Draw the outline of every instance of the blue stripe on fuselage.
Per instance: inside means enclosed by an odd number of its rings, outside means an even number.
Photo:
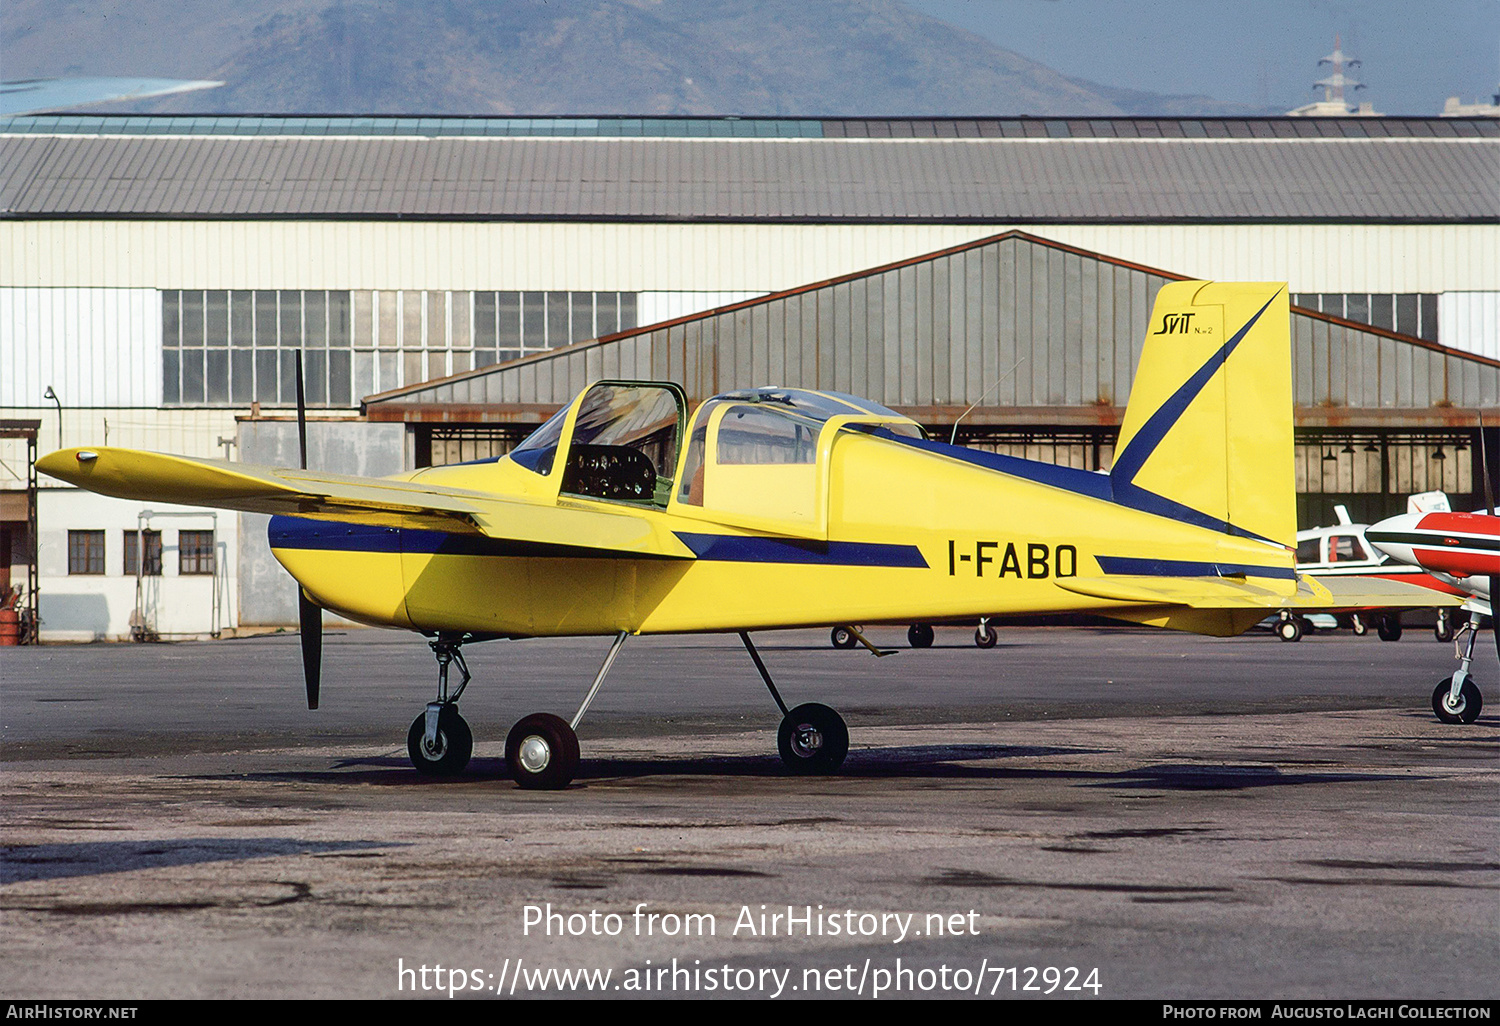
[[[1116,575],[1178,577],[1216,577],[1236,575],[1294,580],[1297,575],[1292,568],[1230,563],[1106,556],[1100,555],[1096,559],[1104,573]]]

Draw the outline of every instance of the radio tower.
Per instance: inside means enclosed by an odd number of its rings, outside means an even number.
[[[1361,116],[1372,116],[1376,114],[1370,104],[1361,104],[1357,111],[1346,102],[1345,89],[1352,91],[1366,88],[1363,84],[1345,75],[1345,69],[1359,66],[1361,62],[1357,59],[1345,55],[1342,51],[1340,37],[1336,33],[1334,52],[1318,61],[1319,65],[1331,65],[1332,72],[1328,77],[1318,80],[1312,88],[1322,88],[1324,92],[1323,100],[1289,111],[1288,116],[1348,116],[1356,113]]]

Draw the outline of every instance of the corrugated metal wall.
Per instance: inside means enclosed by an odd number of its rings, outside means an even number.
[[[311,222],[77,221],[0,221],[0,286],[147,287],[170,289],[403,289],[768,292],[789,289],[999,234],[1011,225],[886,225]],[[1450,291],[1500,292],[1500,225],[1058,225],[1033,228],[1034,235],[1175,273],[1218,280],[1286,280],[1295,292],[1435,293]]]
[[[586,347],[422,391],[419,401],[470,403],[564,403],[591,379],[614,376],[663,378],[683,382],[694,401],[728,389],[777,384],[850,392],[908,409],[962,407],[985,398],[985,407],[1110,407],[1124,403],[1155,293],[1168,278],[1014,237],[701,318],[602,345]]]
[[[155,407],[161,404],[161,300],[155,289],[53,288],[0,289],[0,408],[43,406],[45,389],[52,385],[65,407]]]
[[[1333,407],[1422,409],[1444,404],[1456,407],[1494,406],[1500,399],[1500,369],[1485,363],[1404,342],[1373,332],[1304,315],[1293,315],[1295,405],[1302,407]]]
[[[773,384],[852,392],[907,411],[926,423],[948,423],[970,403],[980,403],[966,423],[1114,423],[1114,409],[1125,404],[1155,295],[1167,277],[1023,236],[1011,236],[830,284],[782,295],[605,343],[587,344],[371,404],[564,404],[590,381],[601,377],[654,378],[680,381],[695,402],[721,391]],[[1446,405],[1468,407],[1500,403],[1500,367],[1318,316],[1299,312],[1293,316],[1295,402],[1301,408],[1340,407],[1428,410]]]

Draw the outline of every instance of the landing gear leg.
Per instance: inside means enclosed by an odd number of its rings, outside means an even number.
[[[831,774],[837,771],[846,757],[848,748],[848,732],[846,724],[834,709],[818,703],[807,703],[788,709],[747,632],[741,631],[739,635],[757,669],[783,716],[778,732],[778,750],[784,764],[790,771],[800,774]]]
[[[1434,631],[1435,637],[1442,642],[1453,640],[1455,630],[1452,617],[1449,610],[1445,608],[1438,611]]]
[[[424,775],[451,776],[460,773],[466,766],[472,754],[472,732],[458,710],[457,702],[471,677],[461,652],[462,637],[440,635],[438,639],[429,643],[439,664],[439,687],[437,700],[428,704],[424,712],[414,720],[408,733],[408,752],[415,769]],[[448,681],[449,666],[455,662],[463,676],[457,689],[450,697]]]
[[[1478,717],[1482,708],[1482,695],[1469,673],[1472,662],[1474,644],[1478,633],[1478,614],[1474,614],[1458,630],[1460,638],[1466,630],[1468,634],[1467,643],[1455,642],[1464,645],[1459,670],[1451,677],[1438,684],[1432,695],[1432,706],[1435,714],[1441,722],[1452,724],[1466,724],[1474,722]]]
[[[517,722],[508,735],[505,749],[507,765],[518,786],[524,789],[563,789],[572,781],[578,769],[580,758],[576,729],[597,694],[629,634],[622,630],[617,635],[587,694],[570,723],[552,714],[543,713],[530,715]]]

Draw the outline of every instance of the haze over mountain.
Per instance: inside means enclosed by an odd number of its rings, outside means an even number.
[[[5,78],[122,75],[224,80],[223,89],[96,108],[103,111],[324,113],[757,115],[992,115],[1242,114],[1262,111],[1205,97],[1168,97],[1077,80],[892,0],[410,0],[93,0],[8,0],[0,9],[0,74]]]

